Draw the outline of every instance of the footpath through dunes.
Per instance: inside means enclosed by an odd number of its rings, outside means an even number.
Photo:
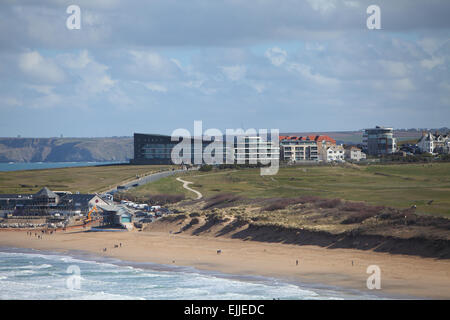
[[[197,196],[196,200],[197,199],[200,199],[204,196],[198,191],[193,189],[188,186],[189,184],[193,184],[193,182],[183,180],[179,177],[177,177],[176,180],[182,182],[183,184],[183,188],[184,188],[196,194]]]

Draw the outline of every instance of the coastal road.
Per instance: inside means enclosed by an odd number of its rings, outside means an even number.
[[[165,171],[152,174],[132,181],[127,183],[122,184],[120,185],[125,187],[125,189],[119,189],[122,190],[128,190],[132,188],[156,181],[162,178],[170,176],[178,173],[185,172],[188,170],[183,170],[179,169],[177,170]],[[113,188],[107,191],[105,192],[107,193],[114,193],[118,191],[117,188]]]
[[[188,186],[188,185],[193,183],[193,182],[182,180],[182,179],[178,177],[175,179],[183,183],[183,188],[187,189],[188,190],[197,194],[197,199],[201,199],[203,196],[200,192],[189,187]]]

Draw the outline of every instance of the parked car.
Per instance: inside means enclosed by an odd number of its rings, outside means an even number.
[[[143,211],[139,211],[135,213],[135,216],[138,217],[146,217],[147,215],[147,213]]]

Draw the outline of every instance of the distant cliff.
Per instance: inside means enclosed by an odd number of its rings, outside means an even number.
[[[96,161],[125,161],[133,157],[133,137],[114,137],[112,138],[0,138],[0,162],[73,162]]]

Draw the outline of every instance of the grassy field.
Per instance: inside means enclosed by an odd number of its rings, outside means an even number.
[[[210,173],[194,172],[183,175],[183,179],[194,182],[189,186],[199,191],[206,197],[212,196],[220,193],[233,193],[249,198],[295,197],[305,195],[319,196],[325,198],[339,198],[347,200],[364,201],[370,204],[389,206],[399,208],[406,208],[417,205],[417,213],[450,216],[450,163],[436,163],[432,164],[416,164],[353,166],[299,166],[281,169],[276,176],[260,176],[260,169],[255,169],[216,171]],[[133,195],[143,196],[151,194],[172,193],[185,194],[187,198],[195,198],[194,194],[182,188],[182,184],[173,177],[169,177],[135,189],[131,191]]]
[[[36,192],[46,185],[52,190],[62,190],[74,192],[78,191],[82,193],[100,192],[118,185],[125,181],[134,179],[138,175],[144,175],[171,167],[164,164],[160,166],[156,165],[148,166],[119,165],[117,166],[80,167],[53,169],[35,170],[4,172],[0,172],[0,193],[32,193]]]

